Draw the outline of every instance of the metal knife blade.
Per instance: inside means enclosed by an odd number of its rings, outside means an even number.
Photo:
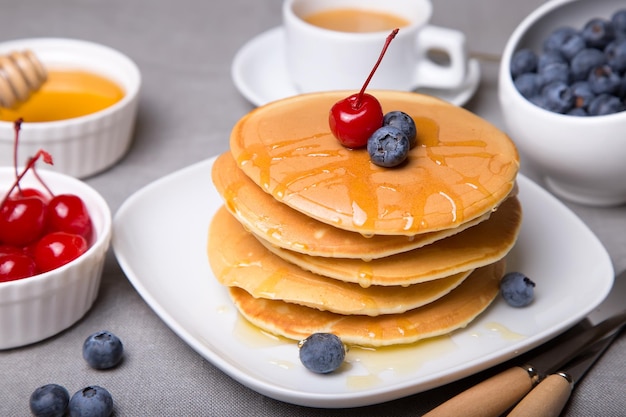
[[[559,370],[566,364],[586,349],[591,344],[617,329],[622,327],[626,322],[626,310],[619,314],[611,317],[588,329],[557,343],[553,343],[548,348],[537,354],[529,361],[523,365],[529,373],[536,372],[540,379]]]
[[[540,379],[547,375],[561,370],[561,368],[584,350],[588,350],[589,345],[618,329],[623,326],[626,318],[626,311],[624,307],[624,300],[626,296],[626,271],[622,271],[614,280],[613,286],[609,294],[602,303],[591,312],[584,320],[564,334],[564,338],[559,337],[547,343],[540,353],[536,354],[527,362],[538,370]]]
[[[580,356],[576,358],[562,370],[557,373],[567,379],[574,386],[581,380],[596,362],[604,353],[615,339],[621,332],[619,328],[616,332],[596,342],[590,347],[588,351],[583,352]]]
[[[507,417],[521,417],[525,416],[542,417],[556,416],[559,415],[568,401],[575,386],[602,355],[620,332],[619,330],[594,343],[590,347],[569,363],[565,369],[555,374],[552,374],[542,381],[511,410]]]
[[[542,346],[537,354],[537,349],[529,355],[525,355],[522,363],[530,365],[512,367],[476,385],[445,402],[422,417],[441,417],[453,415],[463,415],[467,417],[497,417],[508,410],[530,391],[543,375],[554,373],[582,351],[585,347],[624,324],[626,317],[626,311],[623,306],[623,301],[626,296],[626,271],[622,271],[615,279],[612,290],[603,302],[585,319],[568,331]],[[616,310],[615,306],[620,306],[621,312],[595,325],[592,324],[605,314],[611,313]]]

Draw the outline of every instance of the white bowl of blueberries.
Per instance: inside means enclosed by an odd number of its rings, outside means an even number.
[[[620,205],[626,202],[626,65],[626,5],[623,0],[554,0],[546,3],[525,18],[513,32],[504,49],[499,74],[499,97],[507,132],[519,148],[523,164],[527,162],[541,173],[549,189],[562,198],[582,204],[598,206]]]

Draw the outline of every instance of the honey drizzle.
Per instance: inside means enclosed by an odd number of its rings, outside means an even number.
[[[339,146],[330,132],[302,135],[285,127],[284,131],[267,127],[278,122],[270,116],[262,121],[256,120],[253,112],[241,120],[232,137],[233,153],[239,166],[266,191],[279,200],[317,219],[341,228],[357,229],[365,235],[390,229],[395,234],[411,235],[436,228],[437,223],[448,226],[463,223],[487,212],[495,203],[509,192],[518,166],[516,159],[493,151],[481,138],[481,131],[448,132],[442,138],[439,124],[432,117],[414,116],[418,130],[418,146],[411,150],[408,165],[396,171],[380,169],[372,165],[365,150],[350,150]],[[477,201],[485,201],[485,209],[479,212],[472,206]],[[324,193],[332,193],[334,198],[327,198]],[[314,130],[320,129],[313,122]]]

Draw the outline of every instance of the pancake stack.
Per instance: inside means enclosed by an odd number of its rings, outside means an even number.
[[[299,341],[316,332],[332,332],[348,344],[367,346],[388,346],[445,334],[465,326],[488,307],[498,293],[499,282],[505,270],[505,257],[517,240],[522,218],[521,207],[516,195],[515,179],[520,165],[517,151],[508,137],[487,122],[465,110],[431,97],[410,92],[374,92],[385,112],[400,110],[412,116],[417,126],[417,146],[410,150],[408,160],[396,168],[383,168],[372,164],[366,149],[345,149],[333,136],[328,125],[328,112],[334,103],[351,94],[343,92],[317,93],[288,98],[256,109],[237,122],[230,139],[230,150],[216,158],[211,177],[225,203],[212,219],[208,237],[208,258],[216,279],[227,288],[236,307],[244,317],[263,330]]]

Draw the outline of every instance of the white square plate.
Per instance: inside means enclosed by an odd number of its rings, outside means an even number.
[[[136,290],[168,326],[201,355],[234,379],[260,393],[282,401],[306,406],[332,408],[361,406],[388,401],[446,384],[510,359],[535,347],[567,329],[587,315],[605,298],[613,283],[613,268],[608,254],[599,241],[580,219],[549,193],[521,175],[518,179],[524,215],[522,229],[516,245],[508,256],[508,269],[524,272],[536,282],[536,298],[530,306],[519,309],[511,307],[499,298],[480,316],[467,327],[451,334],[403,347],[387,348],[374,351],[352,348],[347,356],[345,366],[331,375],[317,375],[308,371],[299,363],[297,343],[265,335],[245,323],[212,273],[206,255],[207,232],[211,218],[223,201],[211,183],[211,171],[214,159],[209,159],[167,176],[138,191],[125,202],[115,215],[112,244],[119,263]]]

